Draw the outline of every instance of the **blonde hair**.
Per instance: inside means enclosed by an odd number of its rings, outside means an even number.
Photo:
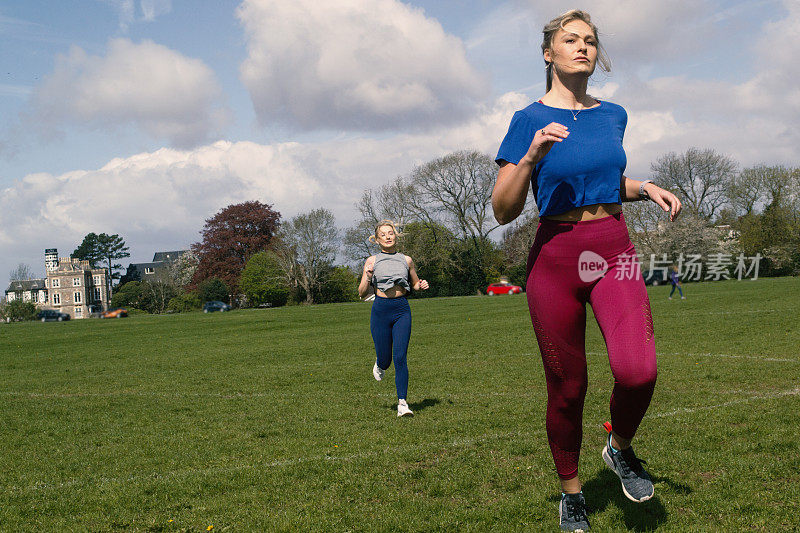
[[[592,23],[590,15],[586,12],[581,10],[573,9],[553,19],[544,26],[543,31],[542,53],[551,48],[553,38],[558,30],[564,30],[564,26],[568,23],[577,20],[583,21],[591,28],[597,43],[597,64],[606,72],[611,72],[611,62],[600,42],[596,25]],[[546,91],[550,91],[552,84],[552,69],[553,63],[545,61],[546,67]]]
[[[398,238],[404,235],[397,229],[397,225],[394,221],[388,220],[381,220],[375,227],[374,234],[369,236],[368,240],[372,243],[377,245],[377,238],[378,232],[381,227],[388,226],[392,227],[393,230]]]

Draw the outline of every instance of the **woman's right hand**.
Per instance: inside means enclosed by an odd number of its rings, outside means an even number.
[[[363,273],[367,280],[371,280],[373,275],[374,269],[374,257],[369,257],[365,262],[363,270]]]
[[[568,128],[561,123],[552,122],[536,132],[527,153],[525,157],[529,159],[532,164],[537,164],[550,150],[555,142],[561,142],[568,137],[569,133]]]

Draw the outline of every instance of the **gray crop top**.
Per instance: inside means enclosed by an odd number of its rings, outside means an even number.
[[[373,270],[372,284],[383,292],[397,285],[403,287],[406,291],[410,291],[409,276],[409,268],[406,260],[406,256],[400,253],[395,253],[389,254],[381,252],[376,255]]]

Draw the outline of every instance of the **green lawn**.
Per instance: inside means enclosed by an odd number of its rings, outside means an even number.
[[[416,417],[397,419],[392,368],[380,384],[371,375],[374,354],[368,326],[370,306],[363,303],[120,319],[0,325],[0,530],[157,531],[315,531],[557,531],[558,486],[544,431],[545,390],[542,366],[523,295],[412,300],[414,322],[409,358],[411,380],[408,399]],[[667,300],[668,287],[650,288],[659,358],[659,378],[654,399],[635,444],[656,482],[656,498],[638,506],[623,498],[617,479],[600,459],[612,380],[602,338],[592,317],[587,332],[590,383],[585,412],[581,473],[594,531],[796,531],[800,522],[800,278],[779,278],[684,285],[688,300]]]

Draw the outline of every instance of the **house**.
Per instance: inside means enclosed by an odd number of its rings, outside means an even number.
[[[126,272],[120,280],[120,285],[132,281],[156,281],[163,278],[167,273],[169,266],[185,254],[188,253],[188,249],[175,251],[155,252],[152,262],[142,263],[131,263],[128,267]]]
[[[8,289],[5,290],[5,300],[9,302],[17,300],[27,301],[37,304],[47,302],[47,296],[46,279],[30,279],[28,280],[14,280],[10,282]]]
[[[12,281],[5,292],[7,301],[19,299],[33,302],[39,309],[55,309],[75,319],[87,318],[94,312],[100,312],[109,309],[110,280],[106,268],[92,268],[89,261],[74,259],[70,257],[59,258],[57,249],[46,249],[45,253],[46,279],[39,279]]]

